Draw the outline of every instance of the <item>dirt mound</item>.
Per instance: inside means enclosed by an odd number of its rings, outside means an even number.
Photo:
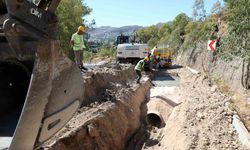
[[[144,102],[146,93],[150,87],[150,83],[148,79],[144,78],[142,86],[137,85],[133,84],[111,84],[111,88],[106,90],[106,97],[103,98],[106,100],[102,100],[101,99],[102,103],[98,102],[93,103],[80,109],[75,117],[67,124],[65,128],[60,131],[55,137],[44,145],[41,149],[61,150],[74,149],[97,149],[108,150],[113,149],[118,150],[124,148],[126,142],[139,127],[140,125],[140,108],[142,103]]]
[[[184,102],[175,108],[168,121],[165,128],[151,131],[150,141],[159,141],[155,145],[151,146],[145,143],[143,149],[153,149],[157,150],[168,149],[184,149],[182,150],[191,149],[212,149],[210,150],[219,149],[244,149],[238,140],[238,136],[235,131],[232,125],[232,120],[234,112],[228,109],[225,105],[230,99],[225,95],[218,91],[217,87],[215,86],[210,87],[208,80],[204,76],[200,75],[194,75],[184,70],[180,73],[181,79],[181,91],[182,89],[181,98]]]
[[[88,71],[88,72],[83,74],[84,82],[84,101],[82,105],[84,106],[91,103],[98,101],[103,98],[103,94],[104,96],[107,88],[108,89],[112,88],[113,84],[121,85],[125,85],[132,82],[135,77],[136,76],[132,65],[128,64],[119,64],[109,63],[111,64],[100,65],[102,66],[97,66],[92,70]]]
[[[210,57],[209,51],[207,49],[207,45],[204,43],[199,43],[196,48],[187,50],[182,52],[178,57],[178,62],[183,65],[187,65],[202,72],[206,72],[208,74],[209,67],[209,63],[210,63],[210,71],[209,75],[210,79],[216,83],[220,88],[222,90],[230,95],[233,95],[232,101],[232,105],[237,111],[244,123],[250,132],[250,112],[249,108],[248,99],[250,99],[250,94],[249,90],[244,89],[242,85],[242,81],[245,82],[247,75],[246,69],[247,68],[243,69],[244,64],[242,58],[235,57],[231,60],[226,60],[219,54],[216,59],[213,63],[209,62]]]

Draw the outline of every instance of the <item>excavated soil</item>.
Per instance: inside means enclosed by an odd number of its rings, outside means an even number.
[[[124,149],[126,141],[128,141],[140,126],[141,105],[144,103],[147,92],[150,86],[149,78],[143,77],[141,85],[135,84],[134,80],[135,76],[132,65],[114,65],[112,64],[105,67],[98,66],[93,70],[83,74],[85,81],[85,96],[87,95],[89,99],[85,99],[85,103],[89,103],[88,104],[79,109],[75,116],[71,120],[64,128],[51,139],[38,149],[55,150],[71,150],[84,149],[89,150],[93,149],[110,150],[114,149],[115,150]],[[87,92],[92,90],[93,92],[89,93]]]
[[[136,76],[134,72],[133,66],[128,64],[122,64],[109,63],[105,63],[105,64],[94,66],[93,69],[89,69],[90,71],[83,73],[84,83],[84,100],[81,106],[85,106],[91,103],[105,99],[103,96],[105,96],[106,92],[109,92],[106,90],[112,89],[113,84],[119,84],[123,85],[132,84],[133,80],[137,77]]]
[[[242,84],[242,74],[246,74],[243,76],[244,78],[248,74],[245,68],[245,72],[243,72],[243,58],[235,57],[231,60],[226,60],[220,57],[222,56],[218,54],[218,57],[214,63],[211,63],[210,73],[208,73],[209,69],[209,61],[210,55],[207,49],[207,43],[201,43],[197,44],[196,48],[186,50],[179,54],[178,59],[178,63],[183,65],[187,65],[195,69],[205,73],[210,77],[213,82],[218,85],[219,88],[232,97],[231,106],[237,111],[245,125],[250,132],[250,108],[249,110],[250,102],[250,89],[247,90],[243,88]]]
[[[85,81],[85,85],[95,90],[86,102],[88,104],[81,108],[70,122],[56,135],[39,149],[60,150],[76,150],[80,149],[93,150],[120,150],[124,149],[129,150],[139,150],[143,149],[156,150],[177,150],[198,149],[219,150],[223,149],[236,150],[242,150],[246,149],[240,142],[235,130],[232,125],[232,119],[235,112],[229,109],[228,105],[231,98],[219,91],[218,86],[213,86],[207,78],[200,74],[193,74],[184,68],[164,71],[160,72],[168,77],[160,78],[153,82],[154,87],[149,90],[151,84],[148,78],[144,77],[141,85],[134,83],[135,75],[131,66],[121,66],[115,69],[114,67],[99,67],[99,71],[94,71],[84,74]],[[146,115],[148,111],[147,102],[151,100],[160,100],[167,102],[166,113],[161,108],[161,114],[164,119],[164,126],[156,127],[151,125],[146,122]],[[104,84],[100,83],[100,89],[97,82],[105,82]],[[89,92],[85,89],[85,95]],[[157,107],[162,107],[158,104]],[[95,76],[97,77],[91,80]]]
[[[167,122],[165,127],[159,129],[155,127],[148,127],[144,128],[144,134],[140,134],[145,137],[143,141],[139,141],[133,149],[165,150],[180,150],[195,149],[199,150],[202,149],[217,150],[226,149],[233,150],[237,149],[241,150],[246,149],[241,144],[235,130],[232,125],[232,120],[234,113],[226,106],[230,100],[226,95],[220,92],[216,86],[209,86],[209,80],[202,75],[194,75],[189,72],[185,69],[182,69],[178,72],[181,79],[180,88],[180,98],[183,102],[174,108],[173,112]]]

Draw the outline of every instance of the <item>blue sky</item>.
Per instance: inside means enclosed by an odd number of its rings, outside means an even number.
[[[192,7],[194,3],[194,0],[83,0],[90,8],[93,8],[93,12],[88,16],[84,18],[89,21],[95,19],[97,26],[109,26],[118,27],[128,25],[136,25],[147,26],[155,24],[162,22],[172,21],[175,17],[177,15],[182,12],[186,13],[190,17],[192,17]],[[209,14],[212,7],[212,5],[218,0],[205,0],[205,8]],[[224,0],[220,0],[221,3]]]

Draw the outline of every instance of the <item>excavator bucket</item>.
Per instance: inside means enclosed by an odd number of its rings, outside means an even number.
[[[60,48],[56,33],[56,24],[57,20],[54,13],[60,1],[56,0],[0,0],[0,149],[21,150],[30,150],[35,148],[46,141],[62,128],[73,116],[81,104],[83,99],[83,81],[81,72],[73,62],[65,56]]]

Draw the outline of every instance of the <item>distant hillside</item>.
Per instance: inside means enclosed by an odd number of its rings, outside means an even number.
[[[129,35],[135,31],[139,30],[140,29],[144,27],[140,26],[134,25],[135,26],[130,26],[116,27],[104,26],[89,30],[88,32],[90,35],[90,40],[103,40],[116,39],[116,37],[122,33],[125,35]]]
[[[135,25],[131,26],[116,27],[104,26],[88,30],[88,32],[90,35],[90,41],[111,40],[115,40],[117,36],[121,34],[122,32],[125,35],[131,35],[133,32],[146,27]],[[165,23],[158,23],[157,22],[156,27],[159,28]],[[173,22],[168,22],[169,25],[173,24],[171,23]]]

